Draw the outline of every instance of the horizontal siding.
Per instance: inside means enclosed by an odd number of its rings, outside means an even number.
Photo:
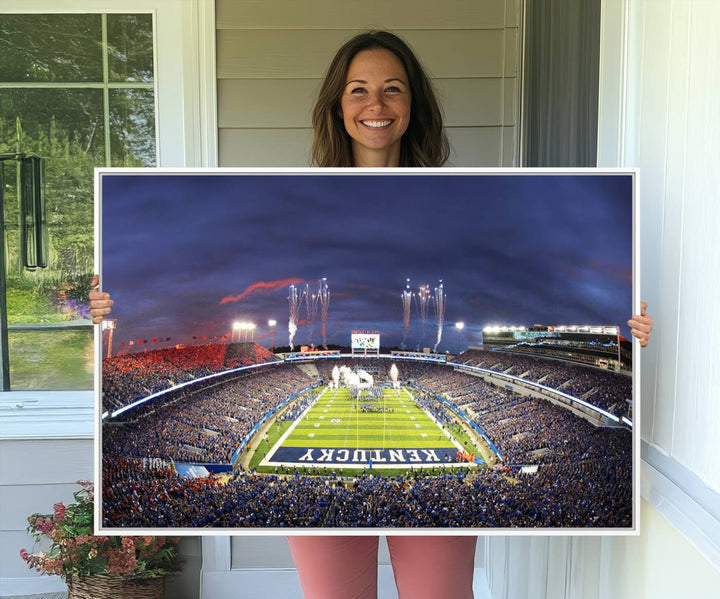
[[[504,127],[503,132],[503,159],[501,164],[504,166],[509,166],[516,165],[515,159],[518,153],[519,135],[519,127]]]
[[[221,158],[220,167],[305,167],[309,165],[310,148],[312,140],[312,129],[224,129],[219,132],[219,154]],[[503,127],[449,127],[446,131],[451,147],[451,155],[447,166],[460,167],[493,167],[499,165],[504,154],[502,144],[507,138]]]
[[[322,79],[273,79],[219,80],[217,89],[218,105],[218,128],[289,128],[310,127],[311,119],[311,111],[315,101],[321,80]]]
[[[519,33],[519,29],[515,28],[509,28],[504,31],[503,39],[504,47],[504,58],[503,56],[504,68],[503,75],[506,77],[516,77],[520,75],[521,47],[521,39]]]
[[[67,504],[73,501],[73,493],[80,488],[74,482],[67,482],[15,485],[11,486],[4,485],[0,486],[0,503],[3,507],[0,511],[0,530],[4,531],[15,530],[24,530],[27,525],[26,518],[32,513],[52,514],[54,504],[60,502]]]
[[[219,128],[305,128],[310,126],[312,110],[322,79],[233,79],[218,81]],[[439,79],[434,82],[446,116],[445,125],[449,127],[460,126],[490,126],[515,125],[516,79],[491,78],[487,79]],[[483,111],[478,110],[478,106],[483,106]]]
[[[7,531],[3,530],[0,542],[0,581],[4,581],[7,579],[29,577],[35,576],[34,571],[29,569],[27,565],[21,558],[19,554],[20,549],[24,548],[30,551],[33,546],[33,539],[24,531]]]
[[[357,32],[330,30],[219,30],[217,41],[217,79],[240,78],[318,78],[323,76],[336,50]],[[516,64],[514,35],[505,35],[504,30],[405,31],[398,29],[397,33],[407,40],[432,76],[438,78],[464,78],[512,76],[516,75]],[[509,65],[504,68],[504,59]],[[505,46],[505,57],[501,50]]]
[[[220,167],[307,167],[310,163],[310,148],[312,140],[312,129],[308,127],[304,129],[220,129],[218,138]]]
[[[447,166],[456,167],[493,167],[501,165],[503,132],[503,127],[462,127],[460,128],[448,128],[446,132],[451,146],[451,154]]]
[[[37,484],[72,483],[80,479],[89,480],[93,479],[93,440],[50,440],[4,441],[0,442],[0,482],[2,486],[22,485],[30,483]]]
[[[26,531],[27,517],[33,513],[52,513],[54,504],[61,501],[68,503],[73,500],[72,493],[78,489],[76,480],[93,480],[93,443],[91,439],[66,439],[34,440],[0,440],[0,531],[2,537],[0,544],[0,579],[33,576],[19,556],[20,548],[32,549],[33,539]]]
[[[310,165],[311,114],[324,73],[336,50],[356,33],[372,28],[393,30],[407,40],[425,66],[437,88],[452,149],[450,166],[516,166],[520,60],[520,0],[497,0],[476,3],[458,0],[443,3],[403,0],[390,3],[373,0],[365,2],[320,0],[311,4],[284,0],[275,2],[220,0],[216,3],[218,130],[219,165],[225,167],[304,167]]]
[[[518,2],[507,2],[500,0],[469,1],[465,0],[447,0],[443,2],[423,3],[419,10],[417,0],[364,0],[313,0],[311,11],[307,3],[290,0],[278,0],[271,2],[264,0],[218,0],[216,13],[217,27],[221,29],[363,29],[379,28],[395,30],[404,29],[482,29],[503,28],[507,22],[518,25]]]
[[[455,127],[468,126],[475,127],[483,126],[515,125],[515,113],[508,104],[515,97],[516,79],[512,79],[492,78],[494,79],[439,79],[435,82],[441,104],[445,115],[444,121],[445,127]],[[483,109],[479,110],[480,105]]]

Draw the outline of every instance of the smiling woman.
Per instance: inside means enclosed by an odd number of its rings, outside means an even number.
[[[387,50],[378,49],[360,52],[351,62],[347,76],[348,81],[341,99],[341,115],[346,131],[352,139],[351,145],[355,162],[366,166],[381,167],[399,163],[401,140],[408,127],[410,115],[411,97],[406,74],[401,62],[393,53]]]
[[[379,167],[394,166],[417,167],[436,167],[444,165],[449,155],[449,145],[443,129],[442,114],[429,78],[408,45],[394,34],[383,31],[372,31],[355,36],[339,49],[329,67],[314,107],[312,120],[314,132],[312,154],[314,165],[326,167]]]

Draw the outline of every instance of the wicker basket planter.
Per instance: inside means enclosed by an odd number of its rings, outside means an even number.
[[[68,599],[163,599],[165,578],[161,577],[145,579],[137,579],[118,576],[93,576],[84,578],[77,578],[68,584]]]

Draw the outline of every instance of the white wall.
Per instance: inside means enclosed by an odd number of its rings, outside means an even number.
[[[675,599],[682,597],[701,599],[716,597],[720,584],[720,570],[707,559],[654,508],[644,499],[641,503],[641,535],[636,537],[494,537],[491,542],[486,570],[493,599]]]
[[[720,586],[720,434],[720,403],[717,399],[720,382],[720,337],[716,334],[720,323],[720,243],[715,229],[720,221],[720,171],[716,165],[720,150],[720,32],[720,3],[713,0],[606,0],[603,5],[601,44],[601,76],[598,165],[640,167],[641,211],[641,294],[656,322],[650,344],[641,354],[641,435],[643,443],[641,537],[565,539],[491,539],[488,544],[488,575],[494,599],[537,597],[601,599],[717,597]],[[534,582],[531,588],[517,581],[526,578]]]

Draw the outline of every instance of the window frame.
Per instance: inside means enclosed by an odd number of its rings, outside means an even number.
[[[153,15],[156,149],[158,167],[217,167],[217,132],[215,50],[215,3],[201,0],[147,0],[143,2],[118,0],[86,0],[81,8],[74,0],[27,0],[10,6],[2,5],[0,14],[75,14],[104,13],[109,14],[148,13]],[[15,391],[0,391],[0,403],[9,409],[2,412],[0,438],[79,438],[90,438],[92,434],[87,408],[93,408],[93,391],[66,392],[62,391],[19,390]],[[38,417],[44,421],[53,422],[53,427],[42,427],[39,421],[24,417],[22,408],[31,397],[45,407]],[[96,325],[94,333],[95,345],[102,342],[100,327]],[[100,263],[99,243],[95,243],[95,269]],[[98,385],[99,369],[95,367],[94,385]],[[59,417],[60,413],[71,418]]]

